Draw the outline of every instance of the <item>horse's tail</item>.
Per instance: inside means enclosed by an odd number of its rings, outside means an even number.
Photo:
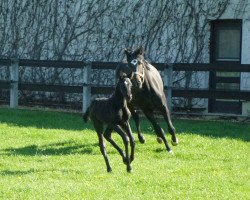
[[[86,124],[89,119],[90,111],[90,107],[88,107],[86,111],[83,115],[83,119]]]

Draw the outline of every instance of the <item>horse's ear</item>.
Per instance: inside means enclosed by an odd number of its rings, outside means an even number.
[[[130,49],[129,51],[126,47],[124,50],[124,52],[126,55],[126,56],[130,55],[131,51],[130,53]]]
[[[135,50],[135,53],[140,55],[144,55],[144,49],[141,45],[139,48]]]
[[[143,55],[144,55],[144,49],[141,45],[139,48],[140,50],[140,54]]]

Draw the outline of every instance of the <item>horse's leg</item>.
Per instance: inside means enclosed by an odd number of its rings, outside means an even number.
[[[164,135],[164,132],[157,122],[154,116],[153,112],[148,111],[143,113],[145,114],[145,115],[152,124],[155,131],[158,137],[160,137],[163,141],[165,145],[168,152],[172,152],[172,151]]]
[[[126,123],[122,124],[122,128],[124,129],[127,134],[127,135],[129,138],[131,149],[130,161],[131,163],[134,159],[134,155],[135,143],[132,133],[131,128],[129,122],[124,122]]]
[[[139,116],[136,112],[134,108],[135,107],[129,106],[129,109],[132,115],[133,120],[134,119],[138,135],[138,140],[139,138],[140,143],[145,143],[145,139],[141,132],[140,125],[140,120]]]
[[[167,106],[165,105],[163,105],[161,109],[161,112],[164,118],[167,123],[169,132],[171,134],[172,138],[171,142],[172,144],[172,145],[176,146],[178,143],[178,139],[175,135],[175,129],[172,123],[169,110]]]
[[[113,128],[111,127],[107,127],[104,133],[104,136],[106,140],[110,142],[113,146],[119,153],[122,157],[123,159],[123,161],[126,165],[126,158],[123,151],[116,143],[113,139],[111,133],[112,135]]]
[[[131,168],[129,155],[129,151],[128,146],[129,140],[127,136],[124,132],[119,125],[115,125],[114,128],[115,131],[122,137],[125,148],[126,161],[127,165],[127,171],[130,172],[132,168]]]

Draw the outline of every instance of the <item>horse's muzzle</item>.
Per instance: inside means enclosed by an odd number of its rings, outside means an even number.
[[[142,74],[135,72],[133,78],[133,84],[138,88],[142,88],[142,85],[144,81],[144,73]]]

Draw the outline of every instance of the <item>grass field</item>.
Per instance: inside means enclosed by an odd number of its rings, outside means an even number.
[[[147,140],[145,144],[140,144],[134,131],[136,142],[135,160],[132,164],[133,169],[132,173],[127,173],[121,158],[111,145],[107,144],[108,155],[113,170],[111,174],[107,173],[105,163],[98,146],[98,140],[91,123],[83,124],[80,114],[42,111],[19,110],[4,108],[0,108],[0,199],[118,199],[209,199],[250,199],[250,160],[249,156],[250,148],[249,142],[250,136],[250,124],[221,121],[217,122],[192,120],[173,120],[180,142],[178,147],[173,147],[174,156],[167,154],[163,145],[156,142],[156,137],[146,119],[142,123],[142,129]],[[121,144],[121,139],[113,133],[115,139]],[[166,126],[159,120],[165,130]],[[170,135],[166,136],[170,142]]]

